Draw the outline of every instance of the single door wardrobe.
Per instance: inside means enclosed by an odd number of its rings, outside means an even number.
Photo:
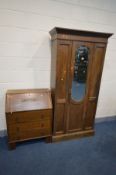
[[[57,141],[81,137],[94,135],[94,122],[97,104],[99,92],[102,73],[105,55],[108,38],[113,35],[110,33],[104,33],[87,31],[75,30],[64,28],[55,27],[50,31],[51,39],[51,51],[52,55],[51,62],[51,84],[53,107],[53,128],[52,141]]]

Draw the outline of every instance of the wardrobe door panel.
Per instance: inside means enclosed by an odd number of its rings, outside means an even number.
[[[87,100],[88,91],[89,87],[89,80],[90,76],[91,64],[93,52],[93,44],[88,42],[80,42],[76,41],[78,42],[73,42],[73,47],[70,72],[69,91],[69,97],[68,121],[67,125],[69,126],[67,128],[68,132],[79,130],[83,130],[83,122],[84,116]]]
[[[83,104],[79,104],[78,106],[78,104],[74,105],[75,104],[70,104],[70,106],[69,111],[70,111],[69,115],[68,128],[68,132],[72,132],[82,130],[83,124],[83,119],[82,115],[83,111],[83,106],[84,108]]]
[[[60,133],[64,133],[65,132],[66,110],[67,97],[68,91],[68,75],[69,63],[71,55],[71,52],[72,42],[66,41],[60,40],[62,41],[58,41],[58,45],[57,60],[57,73],[56,90],[55,102],[56,102],[55,106],[55,111],[54,116],[55,114],[54,127],[54,134]]]
[[[84,121],[85,125],[84,127],[86,130],[93,129],[94,120],[96,109],[96,105],[97,105],[95,100],[91,101],[88,101],[87,110],[85,119],[85,123]]]
[[[54,120],[54,134],[59,134],[64,132],[64,128],[65,124],[64,122],[65,116],[64,118],[65,112],[65,104],[58,104],[56,105],[55,116],[56,116]]]
[[[106,47],[105,44],[101,44],[97,43],[99,44],[95,44],[95,48],[94,57],[92,61],[93,61],[92,66],[91,78],[90,85],[90,91],[89,95],[90,99],[92,97],[96,97],[98,96],[100,84],[102,73],[104,60],[105,52],[106,49],[104,48]]]
[[[66,99],[67,89],[67,82],[68,78],[67,80],[68,76],[67,78],[68,67],[71,51],[71,42],[65,41],[59,41],[58,44],[58,48],[57,63],[57,80],[56,84],[57,88],[56,96],[57,94],[57,99],[64,99],[62,100]]]
[[[105,49],[106,45],[105,44],[97,43],[96,45],[95,43],[94,52],[94,56],[92,60],[92,64],[91,73],[90,83],[88,84],[90,84],[88,100],[87,109],[84,125],[85,125],[85,129],[88,129],[93,128],[94,120],[95,115],[96,111],[97,102],[99,91],[101,78],[103,66],[105,53]]]

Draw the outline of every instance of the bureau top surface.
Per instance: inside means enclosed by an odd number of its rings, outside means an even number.
[[[52,107],[51,98],[51,94],[49,90],[47,89],[37,89],[33,90],[32,89],[28,90],[8,90],[6,94],[6,113],[7,113],[26,111],[38,110],[45,109],[51,109]]]

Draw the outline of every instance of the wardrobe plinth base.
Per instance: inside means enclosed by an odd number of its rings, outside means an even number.
[[[94,130],[84,130],[86,131],[81,131],[72,133],[68,133],[59,135],[56,135],[52,136],[52,142],[56,142],[60,141],[73,139],[80,138],[84,137],[93,136],[95,132]]]

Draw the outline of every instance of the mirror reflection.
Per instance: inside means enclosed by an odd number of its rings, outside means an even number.
[[[72,99],[77,100],[75,101],[79,101],[83,99],[85,95],[86,83],[87,75],[88,59],[88,55],[89,49],[85,46],[79,46],[81,47],[77,48],[75,56],[75,60],[74,71],[72,85],[71,93]]]

